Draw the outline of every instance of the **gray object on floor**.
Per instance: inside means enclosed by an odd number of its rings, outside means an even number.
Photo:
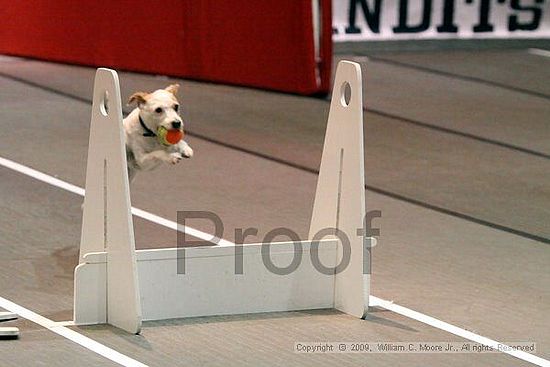
[[[18,318],[17,314],[9,312],[0,312],[0,322],[11,320],[14,320]]]
[[[0,327],[0,338],[14,338],[18,337],[19,333],[19,329],[16,327]],[[3,322],[17,319],[19,317],[15,314],[10,312],[0,312],[0,322]]]

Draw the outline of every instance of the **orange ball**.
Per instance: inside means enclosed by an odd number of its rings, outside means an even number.
[[[166,146],[177,144],[183,137],[184,133],[180,130],[179,129],[175,129],[167,130],[165,127],[161,126],[157,129],[157,135],[158,141],[162,144]]]
[[[172,129],[168,131],[165,138],[165,140],[170,144],[177,144],[183,137],[183,131],[182,131],[178,129]]]

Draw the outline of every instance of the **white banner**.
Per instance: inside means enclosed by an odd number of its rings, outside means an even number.
[[[419,39],[488,38],[550,38],[550,0],[333,0],[333,38],[335,42],[350,41]]]

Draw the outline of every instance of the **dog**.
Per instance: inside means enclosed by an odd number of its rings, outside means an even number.
[[[173,84],[163,89],[159,89],[151,93],[137,92],[131,95],[128,102],[129,106],[136,102],[137,106],[123,121],[126,141],[126,150],[129,181],[132,182],[137,172],[153,170],[163,163],[176,165],[184,158],[193,158],[194,150],[182,138],[178,143],[171,145],[164,145],[157,135],[159,127],[163,127],[167,130],[177,129],[183,133],[184,124],[179,112],[180,105],[176,96],[179,89],[179,84]]]

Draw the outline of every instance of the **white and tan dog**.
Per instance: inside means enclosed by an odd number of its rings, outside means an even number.
[[[157,137],[159,127],[163,127],[167,130],[179,129],[183,132],[183,121],[179,114],[179,103],[176,97],[179,87],[177,83],[162,89],[157,90],[151,93],[139,92],[134,93],[129,99],[128,104],[137,103],[137,107],[123,120],[126,140],[126,148],[129,178],[131,183],[137,172],[151,170],[163,163],[176,164],[184,158],[192,158],[193,150],[183,139],[172,145],[165,145]]]

